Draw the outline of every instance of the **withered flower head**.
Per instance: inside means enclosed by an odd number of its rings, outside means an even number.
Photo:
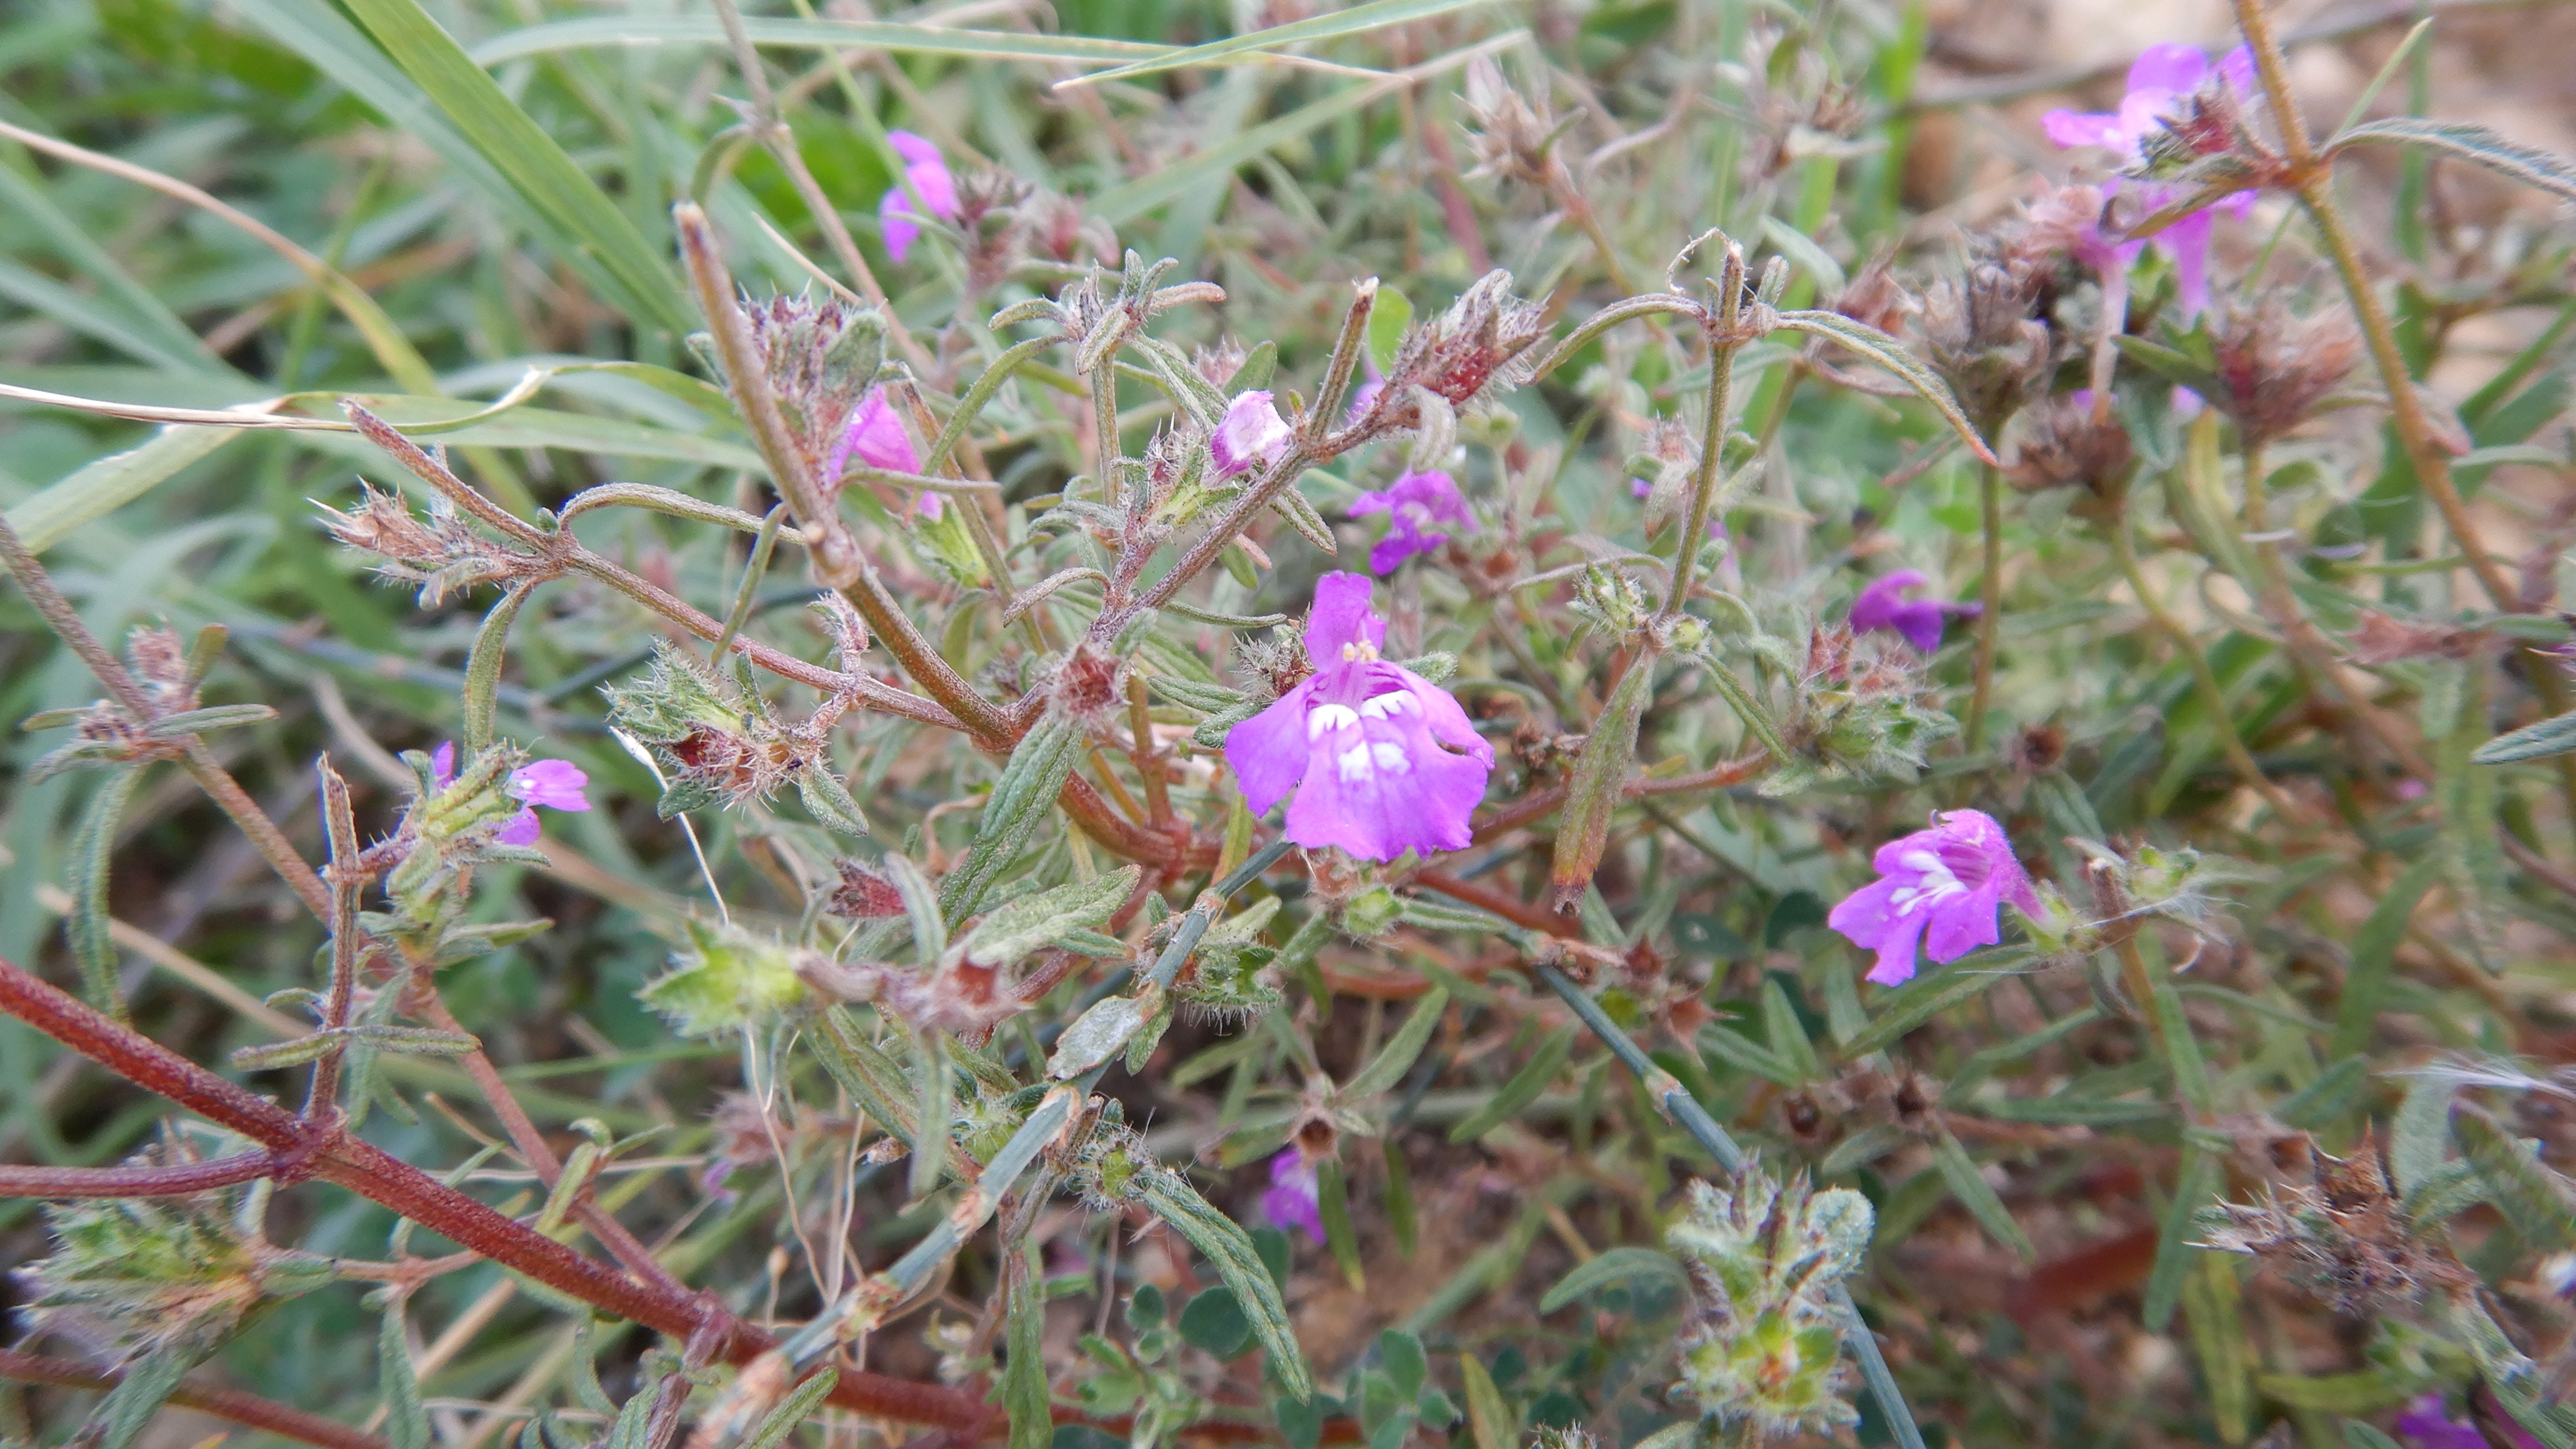
[[[1973,421],[1990,436],[2045,376],[2053,359],[2053,339],[2045,321],[2053,268],[2028,251],[1990,239],[1957,275],[1936,280],[1916,307],[1924,349]]]
[[[2200,1221],[2206,1247],[2252,1256],[2340,1314],[2364,1321],[2421,1301],[2426,1288],[2463,1286],[2472,1281],[2455,1261],[2417,1239],[2389,1186],[2374,1145],[2365,1144],[2350,1160],[2313,1152],[2311,1182],[2267,1190],[2261,1203],[2222,1203],[2202,1213]]]
[[[1468,148],[1476,163],[1469,176],[1490,175],[1504,181],[1537,187],[1547,186],[1557,165],[1551,150],[1566,122],[1556,119],[1544,94],[1532,99],[1520,95],[1490,58],[1480,56],[1469,64],[1464,99],[1469,118],[1466,133]]]
[[[132,671],[163,712],[177,712],[197,708],[199,692],[191,679],[187,646],[174,631],[161,627],[138,626],[129,633],[127,652]]]
[[[780,295],[763,302],[745,301],[744,308],[772,387],[792,433],[810,465],[819,467],[828,456],[876,379],[884,360],[884,324],[876,309],[857,307],[834,298]]]
[[[2135,448],[2125,425],[2117,416],[2097,411],[2092,394],[2081,392],[2048,399],[2024,413],[2028,426],[2008,475],[2015,486],[2029,492],[2064,486],[2080,486],[2097,495],[2108,496],[2124,484],[2135,468]]]
[[[435,606],[450,592],[476,583],[513,576],[519,565],[515,554],[473,531],[442,496],[430,499],[427,520],[416,517],[398,494],[381,492],[362,481],[360,506],[347,514],[320,504],[325,527],[339,542],[377,556],[376,573],[385,579],[417,585],[424,606]]]
[[[891,880],[875,869],[857,859],[841,858],[833,862],[841,878],[829,899],[828,911],[833,915],[852,920],[888,918],[905,914],[906,907],[900,892]]]
[[[2467,659],[2491,635],[2486,631],[2456,625],[2402,620],[2376,610],[2362,610],[2352,633],[2348,658],[2359,665],[2374,666],[2421,658]]]
[[[2275,296],[2252,308],[2222,305],[2213,327],[2216,371],[2223,390],[2210,401],[2235,421],[2248,440],[2259,444],[2289,432],[2348,375],[2360,357],[2361,336],[2341,309],[2330,308],[2299,317]]]
[[[1481,277],[1440,317],[1411,328],[1368,406],[1336,439],[1337,448],[1392,432],[1422,427],[1425,421],[1414,389],[1425,389],[1454,408],[1462,408],[1484,396],[1513,388],[1527,380],[1534,360],[1527,354],[1546,334],[1543,305],[1514,296],[1511,273],[1497,268]]]

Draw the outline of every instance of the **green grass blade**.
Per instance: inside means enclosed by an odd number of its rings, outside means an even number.
[[[1489,0],[1374,0],[1351,8],[1192,47],[1076,79],[1065,84],[1082,84],[1213,64],[1290,45],[1341,37],[1468,8]]]
[[[1008,33],[876,22],[745,17],[745,31],[755,46],[810,49],[873,49],[896,53],[935,54],[994,60],[1052,61],[1085,64],[1140,62],[1171,53],[1168,48],[1147,43],[1076,36]],[[487,67],[527,56],[590,48],[674,45],[725,46],[728,37],[715,17],[643,17],[619,15],[551,22],[505,32],[475,45],[469,54],[476,65]]]
[[[447,32],[412,0],[350,0],[349,8],[482,156],[535,208],[576,241],[615,282],[619,300],[636,320],[686,334],[696,322],[676,274],[664,256],[545,130],[516,105]]]

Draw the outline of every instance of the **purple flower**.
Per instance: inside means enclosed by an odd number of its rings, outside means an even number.
[[[2145,141],[2216,73],[2239,95],[2254,90],[2251,53],[2240,47],[2214,66],[2197,47],[2168,43],[2149,47],[2133,64],[2119,109],[2108,113],[2079,113],[2059,108],[2043,117],[2044,132],[2059,147],[2097,146],[2115,152],[2123,166],[2136,166],[2144,160]],[[2199,315],[2208,302],[2207,261],[2213,208],[2205,208],[2176,221],[2152,239],[2172,260],[2185,318]],[[2111,286],[2110,268],[2116,266],[2124,276],[2145,242],[2114,243],[2096,234],[2094,247],[2078,249]],[[2105,185],[2106,193],[2134,187],[2143,215],[2180,199],[2186,192],[2169,184],[2114,180]],[[2218,203],[2242,218],[2255,197],[2247,191]]]
[[[1306,1162],[1298,1149],[1292,1146],[1276,1155],[1270,1163],[1270,1184],[1261,1197],[1262,1211],[1280,1229],[1301,1228],[1316,1245],[1327,1241],[1320,1211],[1318,1177],[1315,1167]]]
[[[1451,694],[1378,655],[1386,624],[1370,609],[1371,582],[1362,575],[1336,572],[1321,579],[1303,638],[1316,672],[1255,717],[1234,726],[1226,739],[1225,755],[1254,814],[1262,814],[1295,789],[1285,823],[1286,836],[1307,849],[1336,846],[1364,860],[1391,861],[1409,850],[1425,853],[1463,848],[1471,842],[1470,813],[1481,800],[1494,755]]]
[[[854,412],[825,466],[823,476],[826,487],[836,486],[852,460],[866,466],[904,473],[920,473],[922,460],[881,386],[871,389]],[[936,520],[944,510],[938,493],[924,491],[915,509],[920,516]]]
[[[535,806],[570,812],[588,812],[592,807],[585,794],[588,781],[586,773],[570,762],[550,759],[533,761],[513,771],[505,785],[508,795],[522,802],[522,808],[501,826],[494,839],[503,845],[530,846],[538,840],[541,828]],[[433,785],[442,790],[455,780],[455,748],[453,742],[443,742],[432,754]]]
[[[1212,459],[1220,477],[1227,477],[1266,461],[1289,443],[1292,431],[1273,403],[1273,394],[1266,390],[1251,390],[1235,396],[1211,439]]]
[[[1405,472],[1388,489],[1360,493],[1347,510],[1351,517],[1384,512],[1390,518],[1390,530],[1373,548],[1369,561],[1371,569],[1380,576],[1391,574],[1405,559],[1435,550],[1451,536],[1444,532],[1425,532],[1425,524],[1447,524],[1472,533],[1475,521],[1451,474],[1440,470]]]
[[[2460,1422],[2449,1417],[2442,1395],[2436,1391],[2416,1398],[2394,1423],[2398,1436],[2412,1449],[2490,1449],[2490,1441],[2474,1423]],[[2518,1426],[2505,1424],[2505,1430],[2519,1449],[2540,1449],[2537,1439]]]
[[[1848,896],[1830,912],[1827,924],[1859,946],[1879,953],[1866,979],[1882,985],[1899,985],[1915,976],[1918,942],[1937,964],[1955,960],[1973,948],[2000,941],[2000,904],[2007,899],[2034,916],[2041,906],[1999,823],[1981,811],[1936,812],[1932,827],[1882,845],[1871,862],[1882,878]]]
[[[1850,609],[1849,625],[1856,634],[1884,628],[1899,633],[1926,654],[1939,649],[1947,617],[1980,614],[1982,604],[1949,602],[1935,599],[1907,599],[1902,596],[1929,583],[1922,572],[1906,568],[1881,578],[1865,586]]]
[[[952,177],[934,143],[909,131],[895,130],[887,133],[888,143],[906,162],[904,176],[930,215],[952,221],[962,213]],[[889,255],[901,264],[920,233],[920,216],[901,181],[886,192],[879,203],[882,234]]]

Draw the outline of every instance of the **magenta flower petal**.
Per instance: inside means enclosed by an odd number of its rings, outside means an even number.
[[[1482,798],[1494,753],[1453,697],[1422,677],[1378,657],[1386,625],[1369,609],[1370,582],[1361,575],[1334,572],[1319,582],[1304,637],[1316,673],[1260,714],[1232,728],[1224,748],[1250,808],[1264,813],[1290,790],[1296,791],[1284,821],[1287,838],[1309,849],[1335,846],[1363,859],[1388,861],[1405,854],[1462,848],[1472,840],[1471,814]]]
[[[1886,843],[1874,855],[1872,865],[1882,878],[1850,895],[1829,913],[1827,925],[1879,956],[1866,978],[1883,986],[1899,984],[1915,975],[1918,946],[1937,963],[1946,963],[2000,940],[2000,906],[2007,900],[2032,916],[2041,910],[2038,899],[2000,824],[1981,811],[1962,810],[1936,814],[1932,827]]]
[[[827,486],[837,482],[853,460],[866,466],[900,472],[919,473],[921,458],[881,386],[870,390],[853,412],[826,463],[824,473]]]
[[[533,845],[540,837],[542,827],[534,809],[523,807],[496,832],[494,839],[500,844],[523,847]]]
[[[2111,113],[2080,113],[2059,107],[2047,113],[2042,118],[2043,131],[2051,142],[2061,148],[2096,146],[2112,149],[2125,149],[2126,140],[2119,116]]]
[[[1233,727],[1226,739],[1225,753],[1250,810],[1256,815],[1265,814],[1294,788],[1306,772],[1309,757],[1305,739],[1306,701],[1312,682],[1295,687],[1262,712]]]
[[[1373,652],[1383,643],[1385,624],[1371,609],[1372,585],[1365,577],[1345,572],[1328,573],[1318,582],[1303,638],[1309,657],[1319,672],[1335,662],[1347,660],[1349,650],[1364,648]]]
[[[530,805],[574,812],[585,812],[592,808],[584,792],[587,784],[586,773],[570,762],[558,760],[536,760],[514,771],[509,782],[510,795]]]
[[[917,134],[898,130],[887,132],[888,142],[906,162],[904,178],[929,214],[950,221],[962,213],[953,178],[935,144]],[[888,189],[881,199],[879,209],[884,241],[891,257],[899,263],[905,260],[911,245],[920,235],[919,215],[902,181]]]
[[[2209,297],[2208,262],[2213,222],[2211,209],[2204,209],[2184,216],[2168,227],[2155,239],[2173,261],[2179,300],[2185,317],[2196,317],[2207,308]]]
[[[1920,571],[1908,569],[1894,572],[1867,585],[1853,603],[1848,621],[1855,634],[1882,629],[1900,633],[1925,654],[1938,650],[1948,617],[1971,616],[1981,611],[1981,605],[1928,599],[1908,599],[1903,596],[1926,585],[1928,581]]]
[[[1211,439],[1212,460],[1220,477],[1227,477],[1266,461],[1289,443],[1292,431],[1273,403],[1273,394],[1265,390],[1250,390],[1234,397]]]
[[[2127,76],[2126,89],[2131,92],[2158,90],[2175,93],[2187,93],[2196,89],[2210,74],[2210,65],[2207,55],[2196,46],[2167,42],[2148,46],[2134,62]]]
[[[1270,1165],[1270,1185],[1261,1198],[1262,1211],[1277,1227],[1301,1229],[1315,1244],[1324,1244],[1326,1237],[1320,1211],[1318,1176],[1314,1167],[1304,1162],[1302,1154],[1293,1146],[1274,1157]]]
[[[455,747],[453,741],[441,743],[431,755],[434,785],[442,790],[454,782],[455,774]]]
[[[1451,475],[1441,469],[1405,472],[1388,489],[1361,493],[1347,509],[1351,517],[1384,512],[1390,519],[1390,529],[1369,556],[1372,570],[1382,576],[1391,573],[1406,559],[1433,551],[1449,539],[1449,533],[1429,531],[1425,524],[1443,524],[1474,531],[1474,517]]]

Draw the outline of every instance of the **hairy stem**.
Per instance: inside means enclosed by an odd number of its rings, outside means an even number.
[[[466,1248],[584,1302],[681,1339],[706,1331],[727,1362],[745,1363],[773,1347],[771,1336],[736,1318],[714,1300],[637,1281],[534,1230],[330,1124],[318,1131],[272,1101],[202,1068],[7,961],[0,959],[0,1009],[131,1082],[278,1151],[281,1182],[316,1175],[410,1219]],[[843,1374],[828,1401],[874,1416],[980,1434],[994,1412],[968,1395],[931,1385],[852,1370]]]
[[[1974,656],[1972,694],[1964,741],[1965,751],[1973,756],[1982,746],[1998,650],[2002,592],[2002,482],[2000,469],[1991,462],[1981,468],[1980,491],[1982,541],[1982,574]]]
[[[2137,559],[2124,509],[2107,523],[2117,561],[2130,588],[2152,620],[2185,659],[2204,709],[2208,712],[2224,753],[2242,780],[2286,819],[2296,815],[2292,802],[2264,775],[2239,735],[2220,684],[2206,658],[2181,622],[2171,615],[2144,576]]]
[[[1728,429],[1727,419],[1734,354],[1744,339],[1737,337],[1746,267],[1741,247],[1730,241],[1717,285],[1716,307],[1706,330],[1710,346],[1710,377],[1704,400],[1703,436],[1679,542],[1668,596],[1657,617],[1667,623],[1681,615],[1689,599],[1693,573],[1702,545],[1719,477]]]
[[[324,1449],[387,1449],[384,1439],[240,1390],[183,1382],[168,1395],[167,1403],[196,1410],[257,1430]],[[12,1350],[0,1350],[0,1379],[78,1389],[108,1390],[123,1380],[124,1370],[98,1370],[74,1361]]]

